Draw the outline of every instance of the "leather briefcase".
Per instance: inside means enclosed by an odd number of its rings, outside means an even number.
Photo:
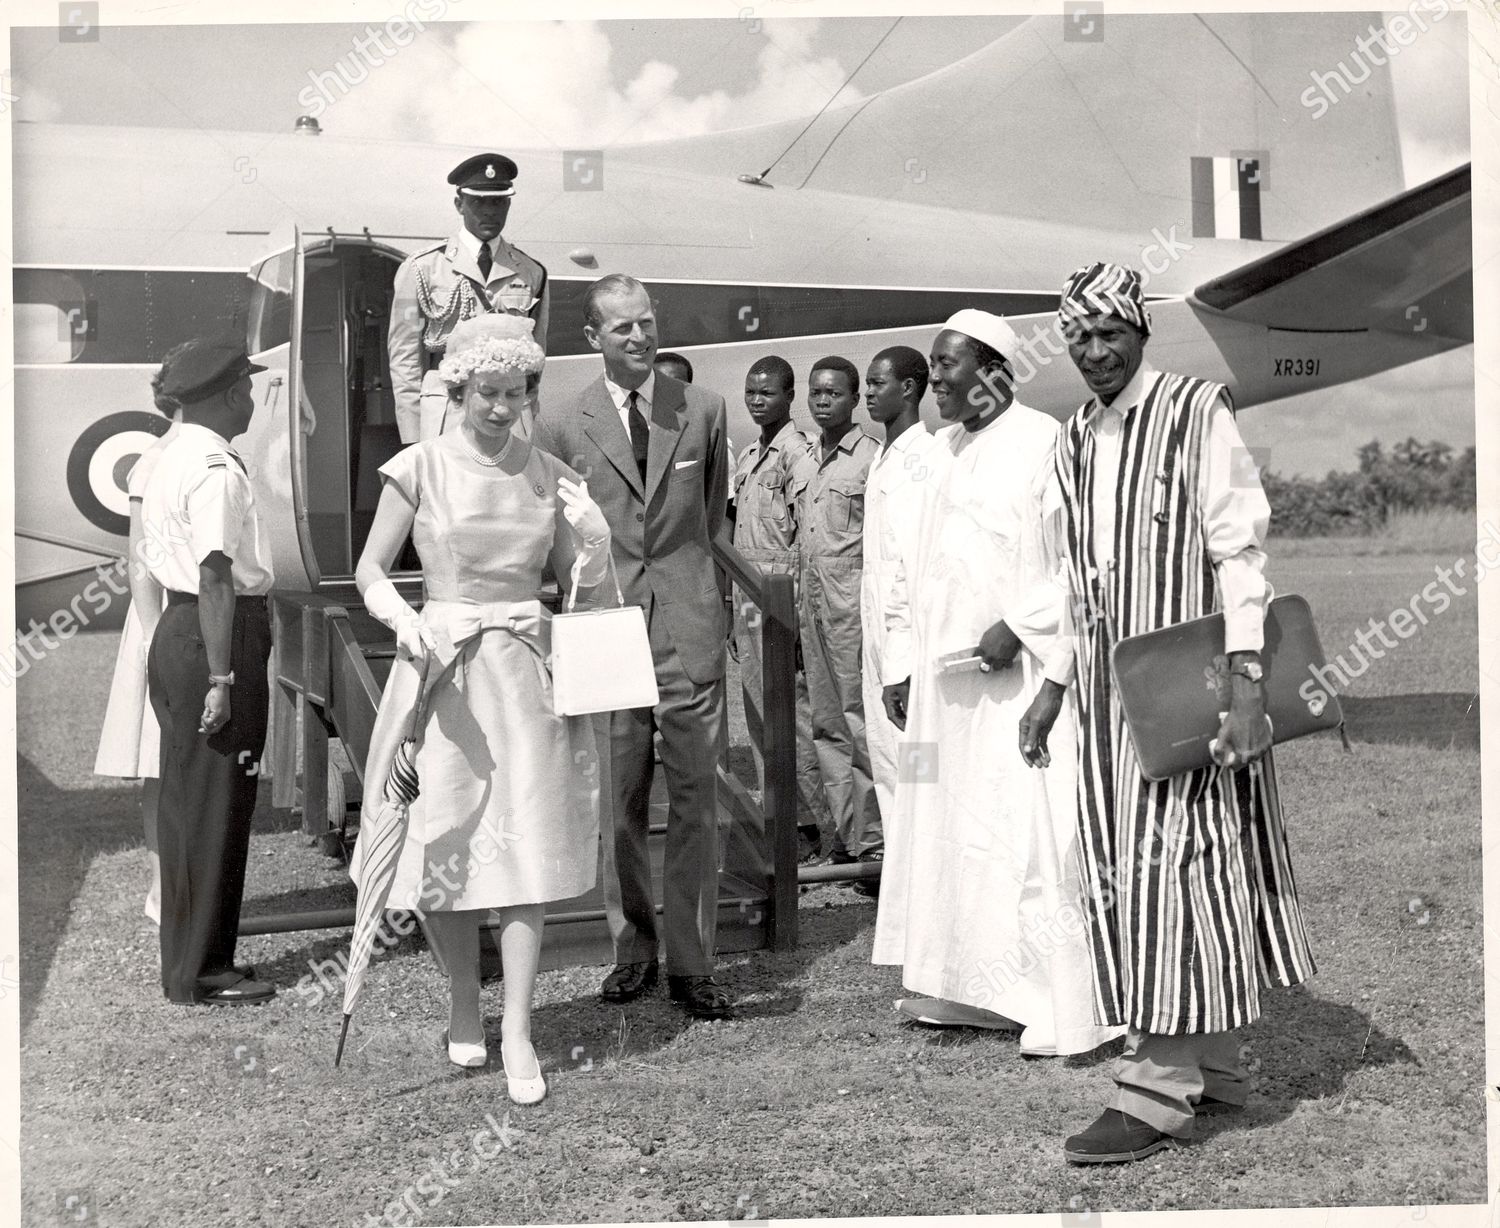
[[[1224,621],[1221,612],[1118,641],[1111,654],[1111,673],[1144,777],[1159,780],[1214,764],[1209,747],[1216,737],[1230,698],[1229,664],[1224,649]],[[1268,604],[1261,660],[1266,713],[1270,720],[1273,744],[1343,726],[1343,715],[1337,694],[1326,683],[1326,663],[1307,601],[1299,595],[1275,596]]]

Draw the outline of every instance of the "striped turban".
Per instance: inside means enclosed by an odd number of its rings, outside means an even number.
[[[1146,335],[1150,335],[1150,317],[1145,308],[1141,275],[1134,270],[1114,263],[1096,262],[1076,270],[1070,276],[1063,290],[1059,307],[1059,319],[1065,331],[1069,324],[1083,317],[1096,314],[1112,314],[1135,325]]]

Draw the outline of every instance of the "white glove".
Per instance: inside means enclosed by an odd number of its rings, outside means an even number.
[[[570,610],[578,589],[594,587],[603,581],[610,558],[611,530],[601,510],[588,494],[586,480],[576,483],[559,476],[558,495],[564,505],[563,514],[580,541],[573,566],[571,580]]]
[[[386,578],[371,583],[363,593],[364,604],[369,613],[394,631],[398,646],[419,664],[424,660],[428,651],[438,647],[434,633],[422,623],[418,614],[400,595],[391,581]]]
[[[558,496],[564,504],[564,515],[584,545],[594,547],[608,540],[610,536],[610,529],[602,511],[588,494],[586,480],[575,483],[564,477],[558,477]]]

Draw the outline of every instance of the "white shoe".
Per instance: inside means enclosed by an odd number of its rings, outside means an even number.
[[[1021,1025],[1000,1014],[968,1005],[937,998],[899,999],[894,1004],[896,1010],[916,1022],[937,1027],[970,1027],[1016,1033],[1022,1030]]]
[[[447,1051],[450,1062],[463,1068],[480,1068],[487,1064],[487,1049],[484,1043],[464,1043],[447,1040]]]
[[[502,1046],[502,1067],[505,1071],[509,1097],[515,1103],[525,1105],[538,1103],[545,1097],[547,1088],[541,1069],[533,1048],[528,1044],[531,1062],[536,1073],[529,1077],[517,1077],[512,1075],[506,1065]]]
[[[143,912],[146,917],[159,927],[160,923],[160,910],[159,897],[153,893],[147,896],[143,908]]]

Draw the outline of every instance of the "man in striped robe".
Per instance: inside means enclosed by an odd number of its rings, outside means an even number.
[[[1292,875],[1271,760],[1259,661],[1266,596],[1263,548],[1270,508],[1245,453],[1224,385],[1154,370],[1142,357],[1150,328],[1139,274],[1116,264],[1092,264],[1073,273],[1064,290],[1059,312],[1071,356],[1093,395],[1060,432],[1054,472],[1064,505],[1066,571],[1075,635],[1063,638],[1019,730],[1023,756],[1037,763],[1077,671],[1080,851],[1098,1023],[1128,1025],[1127,1047],[1113,1070],[1117,1092],[1100,1118],[1065,1143],[1065,1157],[1076,1164],[1137,1160],[1191,1134],[1195,1112],[1244,1104],[1249,1088],[1236,1030],[1259,1017],[1261,986],[1299,984],[1314,972]],[[1109,671],[1109,653],[1118,640],[1221,610],[1224,614],[1232,700],[1217,735],[1216,765],[1153,783],[1142,776]]]

